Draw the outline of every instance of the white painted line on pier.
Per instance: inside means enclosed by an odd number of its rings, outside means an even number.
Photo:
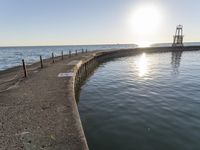
[[[75,73],[71,72],[67,73],[60,73],[59,72],[58,77],[62,78],[63,77],[74,77],[75,75]]]

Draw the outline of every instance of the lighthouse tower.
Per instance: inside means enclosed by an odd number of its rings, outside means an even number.
[[[173,38],[173,42],[172,47],[182,47],[183,45],[183,36],[184,38],[183,33],[183,26],[182,25],[178,25],[176,28],[176,30],[175,34]]]

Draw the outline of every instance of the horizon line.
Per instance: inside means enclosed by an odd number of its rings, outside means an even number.
[[[49,47],[53,46],[51,47],[55,46],[59,47],[64,46],[90,46],[105,45],[134,45],[139,46],[139,44],[133,43],[98,43],[96,44],[65,44],[61,45],[63,44],[59,45],[54,44],[50,45],[52,44],[42,45],[12,45],[0,46],[0,48],[20,47],[48,47],[49,45]],[[158,44],[172,44],[172,42],[160,42],[158,43],[153,43],[149,45]],[[187,41],[182,43],[200,43],[200,40],[199,42],[197,41],[193,42],[191,41]]]

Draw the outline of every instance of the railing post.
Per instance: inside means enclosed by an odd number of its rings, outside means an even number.
[[[69,50],[69,57],[71,57],[71,50]]]
[[[84,49],[82,49],[82,53],[84,53]]]
[[[61,52],[62,60],[64,59],[63,51]]]
[[[86,48],[86,52],[87,54],[87,50]]]
[[[77,49],[76,51],[76,56],[77,54]]]
[[[87,76],[87,61],[84,65],[85,73]]]
[[[52,53],[52,62],[55,63],[54,57],[54,53]]]
[[[22,63],[24,72],[24,77],[27,77],[27,71],[24,59],[22,59]]]
[[[43,68],[43,62],[41,54],[40,57],[41,68]]]

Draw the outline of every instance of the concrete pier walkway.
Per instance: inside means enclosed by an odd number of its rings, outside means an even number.
[[[50,59],[45,62],[45,69],[40,69],[36,67],[40,65],[37,63],[28,68],[34,70],[28,72],[28,78],[18,78],[8,85],[10,89],[6,86],[2,85],[3,81],[8,81],[15,77],[17,73],[22,77],[22,71],[18,73],[19,68],[1,73],[0,78],[1,93],[0,94],[0,150],[18,150],[22,149],[29,150],[38,150],[42,149],[55,150],[75,150],[88,149],[84,134],[82,128],[75,100],[73,88],[73,77],[65,77],[59,78],[57,74],[61,73],[72,72],[77,65],[70,63],[75,60],[80,60],[84,61],[92,57],[94,53],[83,53],[69,58],[69,56],[65,56],[63,61],[58,57],[53,65]]]

